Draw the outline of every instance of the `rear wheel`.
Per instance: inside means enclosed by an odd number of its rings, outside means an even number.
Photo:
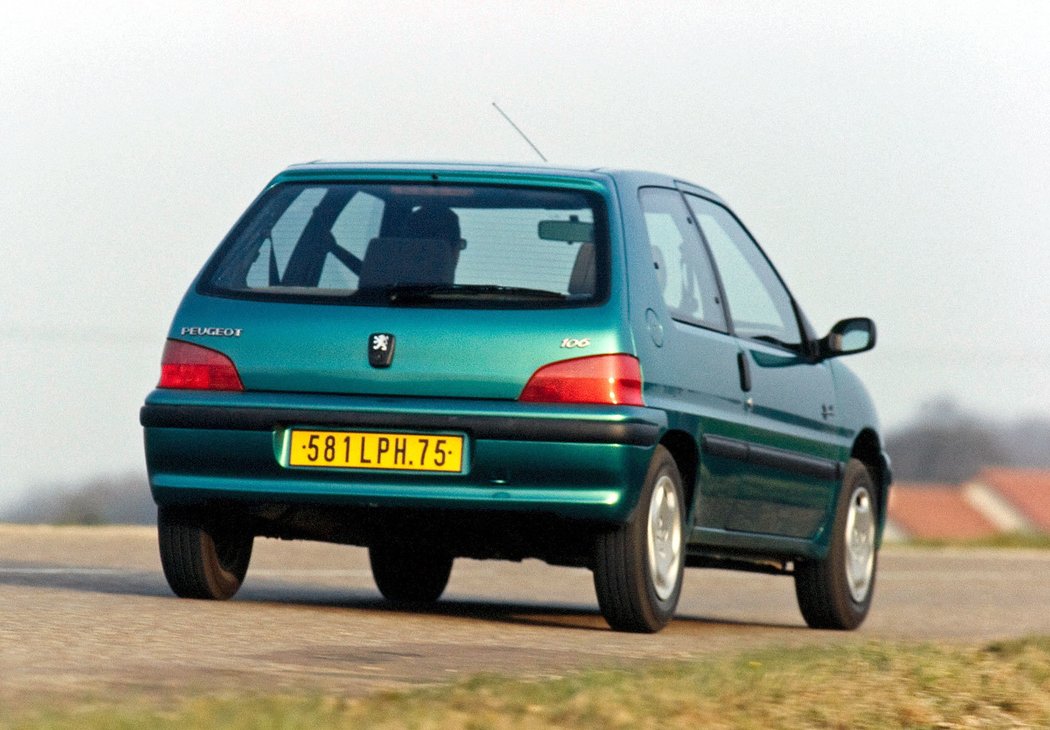
[[[873,479],[867,467],[860,460],[852,459],[848,462],[837,506],[829,553],[824,560],[798,561],[795,570],[795,583],[798,605],[807,624],[813,628],[848,630],[856,629],[865,619],[870,607],[874,589],[877,561],[876,539],[878,518]]]
[[[158,532],[160,555],[165,576],[170,587],[179,597],[223,600],[232,597],[241,586],[250,561],[254,537],[246,527],[235,522],[225,524],[219,519],[206,517],[193,511],[168,508],[160,508],[158,512]]]
[[[630,521],[614,530],[599,535],[595,542],[594,565],[594,584],[601,612],[613,629],[624,631],[651,633],[659,630],[671,620],[679,599],[684,565],[684,525],[685,513],[680,473],[672,456],[663,446],[657,446],[644,483],[638,507]]]
[[[446,588],[454,560],[447,552],[423,550],[404,544],[391,542],[373,545],[368,549],[373,578],[382,595],[389,601],[400,603],[431,603],[438,600]]]

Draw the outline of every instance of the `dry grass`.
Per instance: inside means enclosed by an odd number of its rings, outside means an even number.
[[[946,547],[961,548],[990,548],[1013,549],[1035,549],[1046,550],[1050,549],[1050,534],[1038,533],[1003,533],[984,538],[968,540],[935,540],[931,539],[923,540],[912,540],[903,544],[919,547],[925,547],[942,548]]]
[[[897,728],[1050,727],[1050,638],[1036,638],[982,646],[871,644],[737,654],[679,663],[643,666],[630,670],[591,670],[556,679],[533,681],[483,675],[455,684],[411,691],[383,693],[355,700],[331,696],[202,697],[159,704],[132,698],[120,704],[85,702],[62,708],[22,709],[13,713],[0,706],[0,728],[301,728],[409,728],[430,729],[533,728]]]

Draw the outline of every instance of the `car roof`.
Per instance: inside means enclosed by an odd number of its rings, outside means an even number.
[[[473,172],[530,176],[587,178],[592,179],[613,179],[617,185],[627,189],[649,186],[676,187],[688,192],[694,192],[720,202],[720,197],[708,189],[676,177],[650,171],[605,167],[565,166],[560,165],[529,163],[483,163],[432,161],[336,161],[317,160],[310,162],[291,165],[276,178],[274,183],[286,176],[292,178],[307,175],[311,172],[321,173],[402,171],[439,173],[444,172]]]

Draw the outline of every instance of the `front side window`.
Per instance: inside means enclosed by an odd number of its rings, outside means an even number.
[[[402,306],[524,307],[575,306],[599,301],[607,293],[608,249],[603,203],[598,195],[570,190],[441,184],[294,184],[278,185],[263,196],[223,244],[202,279],[202,292],[234,297],[325,301]]]
[[[716,282],[703,242],[691,220],[689,212],[677,191],[660,188],[644,188],[639,192],[658,286],[672,319],[726,332],[726,323]]]
[[[802,349],[801,332],[790,295],[764,255],[747,232],[725,208],[705,199],[687,193],[686,197],[714,258],[727,298],[732,322],[737,335],[794,350]]]

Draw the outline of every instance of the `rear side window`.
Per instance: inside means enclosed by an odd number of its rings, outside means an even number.
[[[410,306],[515,307],[577,306],[600,301],[607,293],[608,249],[604,208],[600,196],[571,190],[509,187],[423,184],[297,184],[278,185],[261,198],[229,236],[202,278],[201,291],[221,296]]]
[[[702,240],[679,193],[673,190],[658,188],[645,188],[639,191],[658,287],[670,314],[677,321],[727,332],[725,318],[714,273]]]

